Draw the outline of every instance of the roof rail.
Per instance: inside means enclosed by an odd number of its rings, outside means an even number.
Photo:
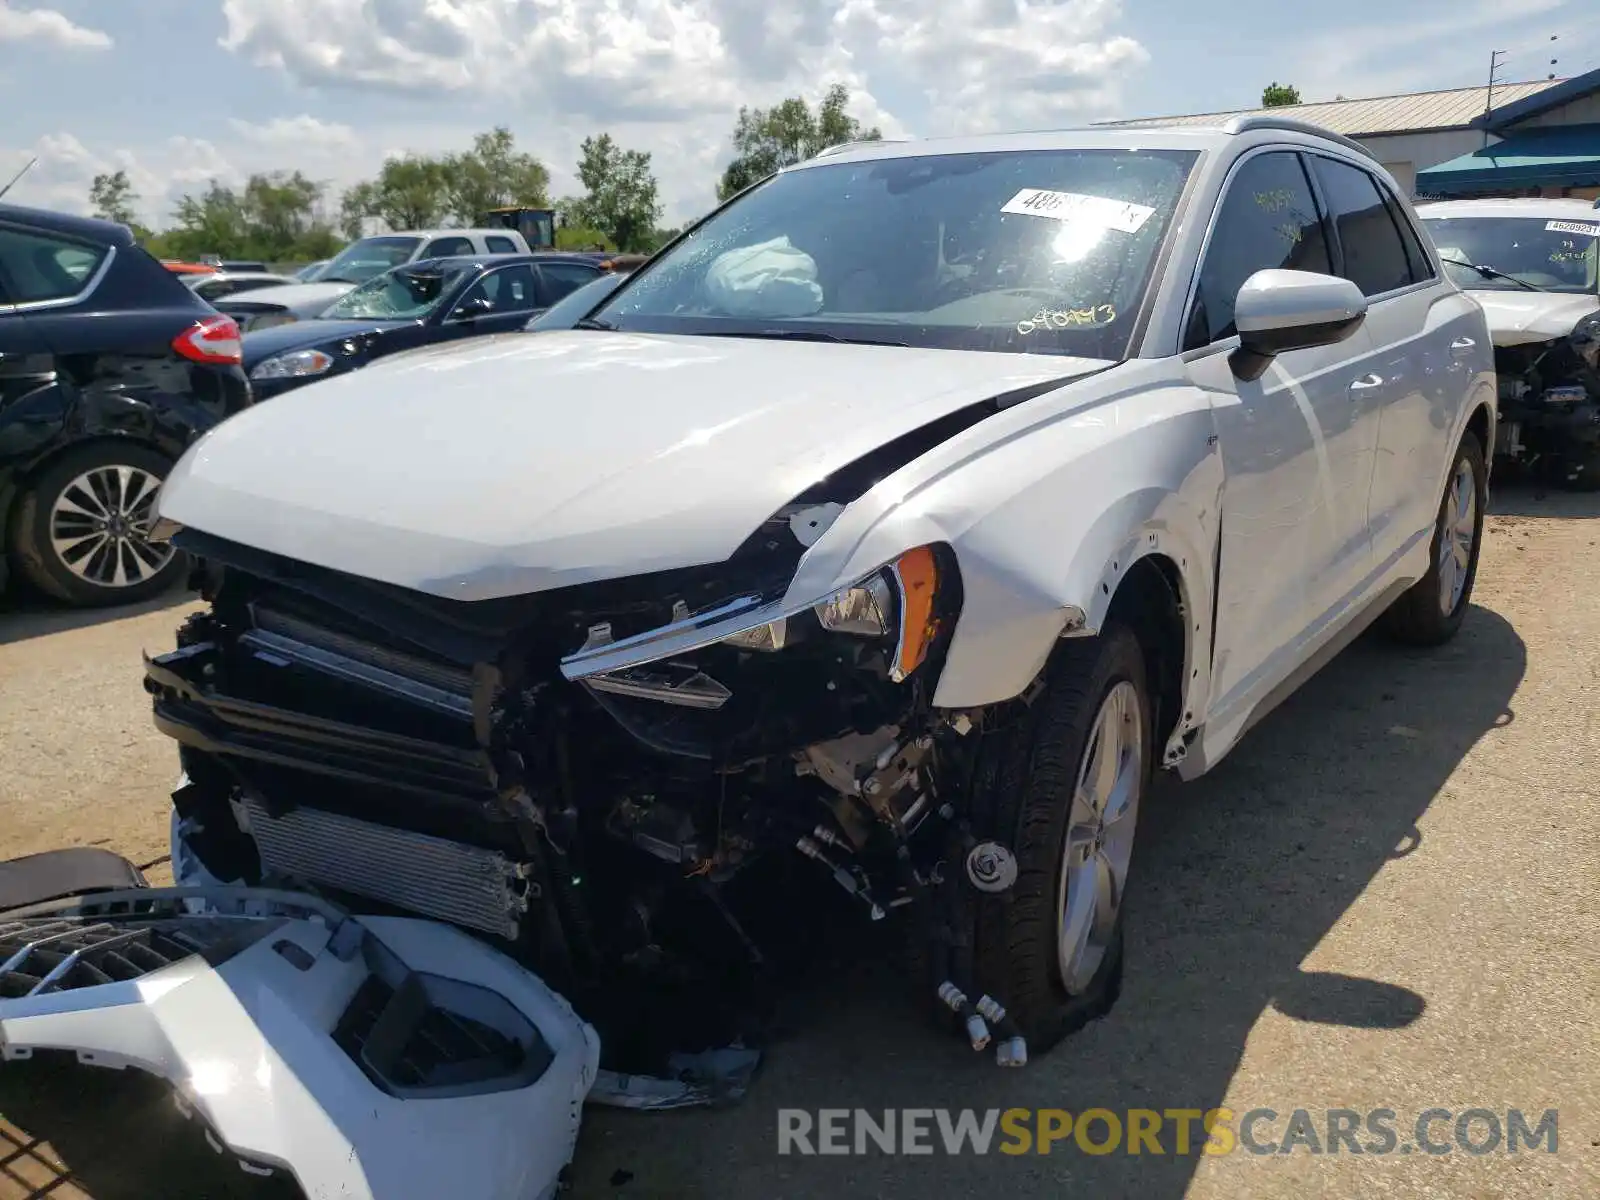
[[[1373,151],[1359,142],[1312,122],[1286,117],[1259,114],[1234,117],[1222,126],[1227,133],[1234,134],[1260,130],[1276,130],[1302,133],[1331,140],[1374,161],[1379,161]]]
[[[817,152],[812,158],[820,158],[829,156],[862,146],[880,143],[898,143],[910,141],[910,138],[880,138],[870,139],[856,139],[831,145]]]

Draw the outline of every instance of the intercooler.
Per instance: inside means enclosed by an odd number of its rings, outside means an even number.
[[[296,808],[276,817],[254,799],[234,802],[235,818],[255,840],[264,872],[359,895],[413,913],[511,939],[516,938],[533,893],[530,864],[516,862],[498,852],[310,808]]]

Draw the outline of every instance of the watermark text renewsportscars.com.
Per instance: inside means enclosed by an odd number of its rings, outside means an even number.
[[[1428,1108],[1408,1117],[1386,1107],[1364,1111],[1346,1108],[1277,1110],[1265,1107],[1242,1110],[1220,1108],[1113,1109],[1093,1108],[1074,1113],[1061,1109],[779,1109],[776,1144],[780,1155],[987,1155],[1024,1155],[1060,1153],[1145,1155],[1234,1154],[1475,1155],[1558,1151],[1558,1110]]]

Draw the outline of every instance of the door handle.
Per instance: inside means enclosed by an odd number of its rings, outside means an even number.
[[[1465,357],[1467,353],[1476,347],[1476,340],[1470,337],[1463,336],[1454,340],[1450,347],[1453,355],[1457,357]]]
[[[1349,385],[1348,391],[1351,398],[1355,399],[1383,387],[1386,381],[1383,376],[1373,373],[1352,381]]]

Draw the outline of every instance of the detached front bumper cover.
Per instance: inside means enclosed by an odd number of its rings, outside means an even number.
[[[231,1155],[248,1174],[289,1173],[311,1200],[388,1200],[393,1197],[450,1196],[454,1200],[543,1200],[554,1195],[575,1145],[582,1105],[597,1077],[599,1038],[562,998],[510,959],[450,926],[408,918],[350,917],[317,898],[267,889],[182,887],[105,892],[0,913],[0,1060],[25,1060],[37,1050],[71,1050],[84,1065],[145,1070],[173,1085],[180,1108],[203,1121],[214,1148]],[[263,915],[221,915],[212,904],[225,896]]]

